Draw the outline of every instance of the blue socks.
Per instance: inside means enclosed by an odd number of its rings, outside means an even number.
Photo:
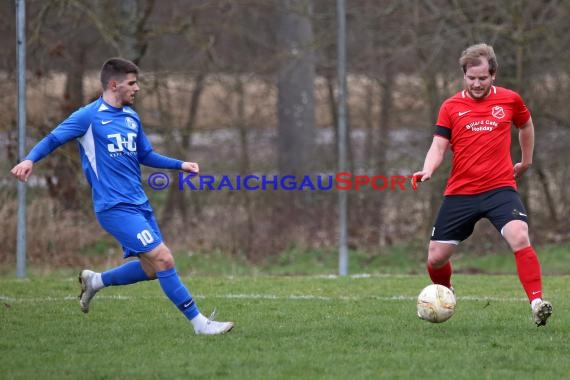
[[[132,284],[143,281],[148,281],[149,278],[144,271],[139,260],[135,260],[133,261],[129,261],[122,265],[102,273],[101,276],[104,286],[123,285],[127,285]]]
[[[166,270],[155,273],[164,292],[168,297],[190,321],[200,314],[200,312],[190,293],[181,281],[177,273],[175,268]]]
[[[157,278],[164,292],[167,296],[190,321],[195,317],[200,314],[200,312],[188,290],[181,281],[177,273],[175,268],[165,270],[156,273]],[[101,278],[104,286],[123,285],[127,285],[150,280],[144,271],[139,260],[134,260],[102,273]]]

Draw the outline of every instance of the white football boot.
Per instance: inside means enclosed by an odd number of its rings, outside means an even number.
[[[197,335],[217,335],[226,333],[232,330],[234,326],[233,322],[219,322],[214,320],[216,311],[214,310],[208,319],[200,326],[194,329]]]
[[[550,302],[542,300],[535,305],[532,310],[533,314],[534,320],[537,326],[545,326],[548,319],[551,316],[553,308]]]
[[[95,274],[95,272],[88,270],[82,270],[79,274],[79,280],[81,287],[81,292],[79,296],[79,300],[81,311],[88,314],[90,302],[97,292],[98,290],[93,287],[91,279]]]

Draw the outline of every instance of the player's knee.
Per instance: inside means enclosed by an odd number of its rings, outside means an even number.
[[[439,268],[445,265],[449,259],[451,254],[445,250],[438,246],[434,245],[430,245],[428,253],[427,265],[432,268]]]
[[[447,261],[447,259],[443,259],[442,257],[434,256],[428,256],[427,265],[431,268],[439,268],[443,266],[444,266]]]
[[[516,250],[524,248],[530,245],[530,242],[528,230],[528,226],[526,223],[518,221],[513,221],[506,226],[504,236],[507,241],[513,250],[517,251]]]
[[[428,255],[427,263],[428,267],[434,268],[438,268],[444,265],[445,261],[442,256],[437,253],[437,252],[430,250],[429,254]]]
[[[515,251],[525,248],[531,245],[530,240],[527,234],[521,234],[515,236],[510,239],[509,244],[512,250]]]
[[[164,245],[160,246],[155,256],[155,265],[161,270],[166,270],[174,268],[175,264],[173,256],[169,248]]]

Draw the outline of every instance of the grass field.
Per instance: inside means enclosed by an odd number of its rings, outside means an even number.
[[[565,378],[570,371],[568,344],[570,340],[570,302],[567,296],[570,280],[568,276],[548,276],[544,278],[545,294],[554,304],[554,314],[546,327],[537,329],[532,322],[529,306],[516,276],[457,275],[453,278],[459,301],[456,313],[447,323],[432,325],[415,317],[415,299],[421,288],[429,282],[426,275],[407,275],[350,277],[316,276],[293,277],[277,276],[200,277],[184,278],[205,315],[217,307],[219,320],[232,319],[237,325],[228,335],[211,337],[195,336],[191,326],[163,295],[156,281],[125,287],[108,288],[97,294],[89,314],[81,314],[77,301],[78,286],[74,277],[54,274],[25,280],[0,277],[0,379],[286,379],[374,379],[379,378],[402,379],[514,379]]]

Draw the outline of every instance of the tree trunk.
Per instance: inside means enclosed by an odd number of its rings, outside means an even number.
[[[205,73],[199,73],[196,78],[190,101],[188,118],[186,124],[181,132],[181,142],[175,143],[171,148],[172,154],[183,160],[187,160],[188,153],[191,143],[192,133],[194,129],[201,97],[204,89]],[[161,220],[164,227],[168,225],[172,219],[172,217],[178,211],[184,223],[186,223],[188,213],[185,198],[186,191],[181,191],[175,186],[169,186],[168,191],[165,208],[164,208]]]
[[[540,161],[539,161],[535,155],[534,162],[534,167],[537,174],[540,180],[541,185],[546,199],[546,204],[549,211],[550,217],[551,222],[556,223],[558,222],[557,206],[549,186],[549,178],[550,176],[546,174]]]
[[[449,160],[444,159],[435,176],[429,181],[431,190],[428,211],[427,223],[424,229],[424,234],[430,237],[433,224],[437,213],[442,201],[442,195],[444,191],[447,180],[450,164]],[[426,73],[423,78],[425,84],[426,92],[429,104],[429,109],[430,121],[431,119],[434,126],[436,122],[441,101],[441,97],[438,90],[436,80],[435,73]],[[421,164],[423,165],[423,160]]]
[[[139,64],[147,49],[148,45],[148,40],[145,35],[144,29],[148,19],[154,7],[154,0],[149,0],[144,3],[144,7],[140,7],[140,0],[122,0],[119,2],[118,37],[118,42],[119,54],[123,57],[132,60],[135,64]]]
[[[314,137],[315,133],[314,94],[315,65],[312,48],[313,38],[313,32],[310,17],[312,9],[311,0],[285,0],[286,9],[280,16],[280,22],[278,34],[279,41],[284,56],[282,65],[279,70],[278,79],[278,167],[281,175],[299,175],[310,170]]]
[[[335,166],[338,162],[339,130],[339,124],[337,104],[338,106],[338,100],[335,94],[334,78],[328,74],[325,79],[326,79],[328,94],[329,103],[328,101],[332,121],[333,121],[334,138]],[[347,145],[346,149],[347,157],[346,156],[347,164],[347,170],[352,173],[354,172],[354,159],[353,154],[349,113],[347,108],[346,115],[347,121],[346,125]]]
[[[393,98],[394,76],[392,67],[389,63],[385,68],[384,77],[380,83],[381,89],[381,93],[380,116],[378,132],[377,158],[377,162],[376,166],[378,174],[387,176],[388,166],[387,157],[387,153],[390,145],[389,136],[391,128],[393,107]],[[385,233],[384,222],[385,209],[384,211],[386,192],[380,192],[377,201],[376,212],[377,220],[374,221],[377,226],[378,236],[378,242],[381,247],[385,245],[387,237]]]
[[[52,198],[57,199],[60,205],[67,210],[80,209],[82,194],[79,189],[80,165],[78,157],[77,146],[74,142],[64,145],[55,152],[54,156],[49,165],[53,168],[53,175],[46,176],[46,180],[49,193]],[[83,79],[85,68],[85,59],[86,47],[80,43],[77,43],[69,49],[72,55],[69,64],[65,66],[67,70],[66,75],[65,90],[61,107],[63,115],[68,115],[80,107],[83,103],[84,90],[83,83]]]
[[[239,131],[240,143],[240,173],[242,177],[249,174],[250,170],[250,163],[248,137],[248,130],[246,122],[245,99],[244,87],[242,79],[237,77],[235,91],[237,96],[236,119]],[[247,257],[254,260],[252,245],[255,235],[255,230],[251,196],[251,191],[241,191],[240,193],[246,214],[245,232],[242,237],[243,240],[241,249],[244,249]]]

